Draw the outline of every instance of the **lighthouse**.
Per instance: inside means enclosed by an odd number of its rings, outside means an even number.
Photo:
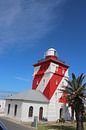
[[[64,63],[65,62],[60,61],[58,57],[57,52],[55,49],[51,48],[50,49],[49,48],[45,54],[45,58],[42,60],[38,61],[38,63],[34,64],[34,75],[33,73],[34,77],[33,80],[32,89],[38,90],[40,91],[50,100],[55,92],[59,87],[60,85],[61,87],[61,84],[66,86],[64,78],[67,78],[68,76],[68,68],[69,66]]]
[[[33,122],[35,116],[38,121],[45,121],[43,120],[51,121],[55,121],[55,122],[60,119],[63,118],[66,120],[70,120],[71,118],[72,113],[71,112],[71,108],[67,109],[66,108],[67,104],[65,96],[67,96],[66,88],[68,85],[66,79],[68,79],[68,73],[69,65],[68,65],[60,59],[57,52],[54,48],[50,48],[44,53],[44,57],[42,60],[38,60],[38,62],[33,65],[34,67],[33,77],[32,84],[32,88],[33,89],[22,92],[21,92],[12,96],[8,97],[6,101],[6,107],[5,112],[7,117],[14,118],[17,120],[27,122]],[[64,91],[59,91],[62,89],[64,89]]]
[[[34,67],[34,71],[32,85],[32,89],[35,90],[39,91],[49,100],[48,111],[48,120],[52,121],[54,119],[58,119],[63,117],[64,116],[63,112],[64,113],[66,101],[64,98],[64,93],[63,93],[59,90],[62,89],[63,86],[67,86],[67,83],[65,79],[68,78],[68,71],[69,65],[65,64],[64,62],[59,59],[57,51],[53,48],[51,48],[47,50],[45,54],[44,59],[40,60],[35,64],[33,65]]]

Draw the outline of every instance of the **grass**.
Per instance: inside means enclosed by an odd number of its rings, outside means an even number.
[[[38,129],[36,130],[76,130],[76,123],[73,123],[68,122],[64,123],[61,123],[49,124],[44,125],[46,124],[42,124],[38,125]],[[86,121],[84,124],[84,130],[86,130]]]

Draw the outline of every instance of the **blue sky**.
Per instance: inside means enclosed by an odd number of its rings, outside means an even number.
[[[44,52],[46,52],[48,48],[52,47],[56,49],[58,53],[60,59],[61,59],[67,62],[66,63],[70,64],[69,73],[71,79],[71,73],[73,72],[77,75],[81,74],[82,73],[86,74],[86,40],[86,1],[84,0],[29,0],[0,0],[0,91],[22,91],[28,89],[30,89],[32,84],[33,67],[32,65],[38,61],[40,59],[44,57]]]

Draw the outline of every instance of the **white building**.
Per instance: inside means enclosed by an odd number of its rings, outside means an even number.
[[[6,99],[7,97],[12,95],[14,93],[10,92],[0,92],[0,116],[4,116],[5,114],[5,107]]]
[[[6,100],[2,99],[0,99],[0,116],[4,116],[5,112],[5,104]]]
[[[27,122],[28,121],[32,121],[34,120],[34,116],[38,116],[40,121],[43,118],[41,117],[45,117],[46,119],[47,115],[47,107],[49,103],[49,100],[39,91],[31,90],[30,90],[20,93],[8,98],[8,100],[6,102],[6,110],[7,116],[18,120]]]
[[[59,89],[61,89],[63,85],[64,87],[65,85],[64,90],[67,85],[65,78],[68,78],[68,70],[69,66],[60,60],[59,59],[57,55],[57,53],[55,49],[51,48],[46,52],[45,59],[38,61],[38,63],[34,64],[34,71],[32,85],[32,90],[29,90],[15,95],[8,98],[7,97],[6,106],[6,115],[11,118],[17,119],[17,120],[26,122],[33,121],[35,116],[39,117],[38,118],[38,121],[42,120],[44,118],[48,120],[49,121],[56,121],[61,118],[65,118],[63,119],[68,120],[71,118],[70,115],[69,111],[66,111],[66,100],[64,97],[65,94],[66,96],[66,90],[63,94]]]

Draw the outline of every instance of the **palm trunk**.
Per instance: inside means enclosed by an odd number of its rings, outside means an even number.
[[[79,111],[77,111],[76,114],[76,130],[84,130],[83,121],[83,113]]]
[[[72,111],[71,119],[73,122],[74,118],[74,109],[72,105],[71,107],[71,113]]]

